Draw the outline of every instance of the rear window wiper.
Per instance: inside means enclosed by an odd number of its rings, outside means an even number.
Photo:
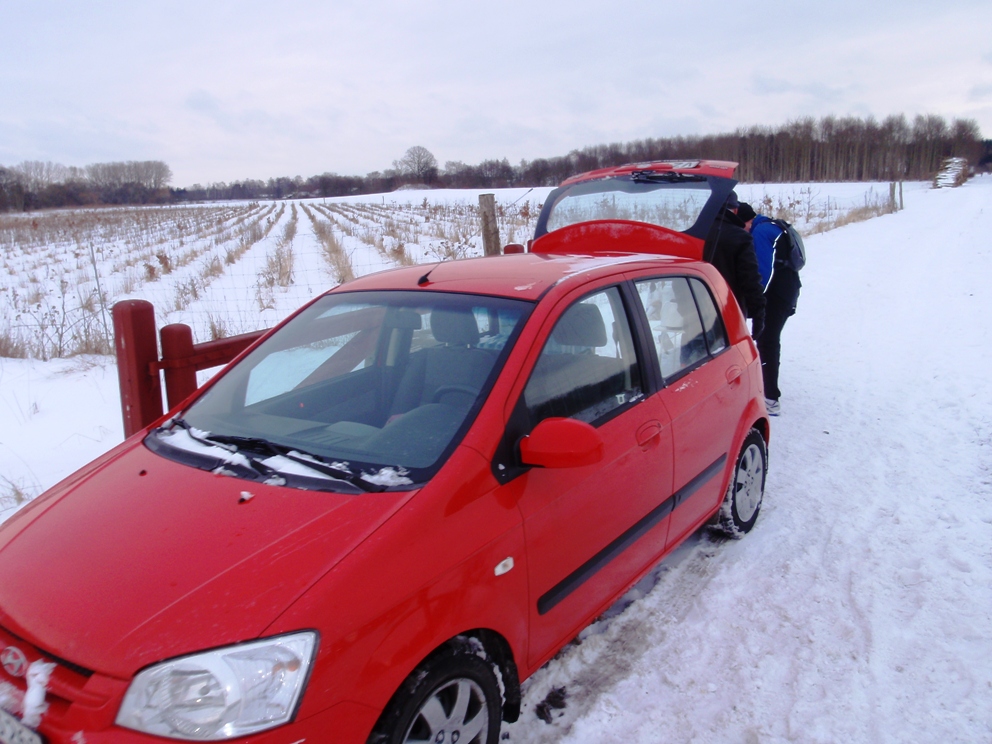
[[[643,170],[630,172],[630,178],[635,182],[663,183],[699,182],[707,179],[695,175],[673,172]]]

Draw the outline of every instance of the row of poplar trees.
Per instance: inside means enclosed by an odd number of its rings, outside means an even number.
[[[644,140],[621,145],[594,147],[571,154],[578,172],[628,162],[662,159],[704,158],[739,162],[736,178],[746,182],[795,182],[929,180],[936,174],[946,157],[963,157],[975,166],[987,153],[976,121],[956,119],[949,123],[937,115],[919,115],[910,123],[903,115],[883,119],[846,117],[802,118],[778,128],[756,126],[721,135]]]

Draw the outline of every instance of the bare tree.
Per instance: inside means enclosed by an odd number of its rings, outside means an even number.
[[[36,161],[24,161],[11,169],[19,180],[24,189],[32,192],[36,192],[56,183],[62,183],[68,180],[68,169],[63,165],[57,163]]]
[[[129,161],[121,162],[96,163],[86,166],[86,174],[90,182],[99,189],[119,189],[128,184],[136,184],[145,188],[155,190],[166,187],[171,180],[172,175],[171,170],[167,164],[161,161]]]
[[[407,150],[402,159],[393,162],[394,168],[417,183],[431,184],[438,176],[438,163],[434,155],[423,146],[413,146]]]

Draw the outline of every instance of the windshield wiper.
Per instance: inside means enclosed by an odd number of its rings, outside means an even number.
[[[348,471],[340,469],[328,464],[316,455],[296,448],[272,442],[264,438],[194,432],[193,428],[184,420],[178,417],[170,423],[184,429],[190,438],[207,446],[218,446],[241,455],[247,459],[253,469],[266,478],[284,478],[287,474],[263,462],[257,455],[280,456],[330,478],[348,483],[365,492],[384,492],[385,487],[371,483]]]
[[[350,472],[327,463],[317,455],[295,447],[278,444],[262,438],[231,435],[211,434],[206,437],[207,442],[232,445],[240,452],[262,450],[273,456],[278,455],[334,479],[347,482],[367,492],[379,492],[385,490],[383,487],[373,484]],[[271,468],[259,462],[266,468]],[[276,474],[280,471],[273,469]]]

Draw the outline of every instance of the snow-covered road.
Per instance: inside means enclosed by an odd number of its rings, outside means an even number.
[[[904,211],[810,238],[801,304],[783,335],[783,415],[774,421],[765,505],[756,529],[740,542],[704,535],[665,562],[653,578],[658,584],[619,615],[589,630],[529,682],[522,721],[509,728],[513,742],[699,742],[779,743],[992,742],[992,386],[988,375],[992,337],[992,178],[983,177],[958,190],[916,192]],[[556,687],[566,687],[566,704],[547,725],[535,715],[535,707]]]
[[[807,238],[809,258],[799,310],[783,334],[783,415],[774,420],[765,506],[755,530],[740,542],[698,534],[526,684],[522,719],[503,730],[517,744],[633,742],[760,743],[988,742],[992,740],[992,389],[987,369],[992,361],[992,177],[983,177],[957,189],[908,191],[905,211]],[[115,369],[110,363],[40,362],[0,359],[0,475],[31,490],[48,485],[121,439]],[[553,690],[564,687],[564,709],[541,705]],[[740,187],[741,198],[757,202],[762,187]],[[0,520],[11,514],[10,503],[0,503]]]

